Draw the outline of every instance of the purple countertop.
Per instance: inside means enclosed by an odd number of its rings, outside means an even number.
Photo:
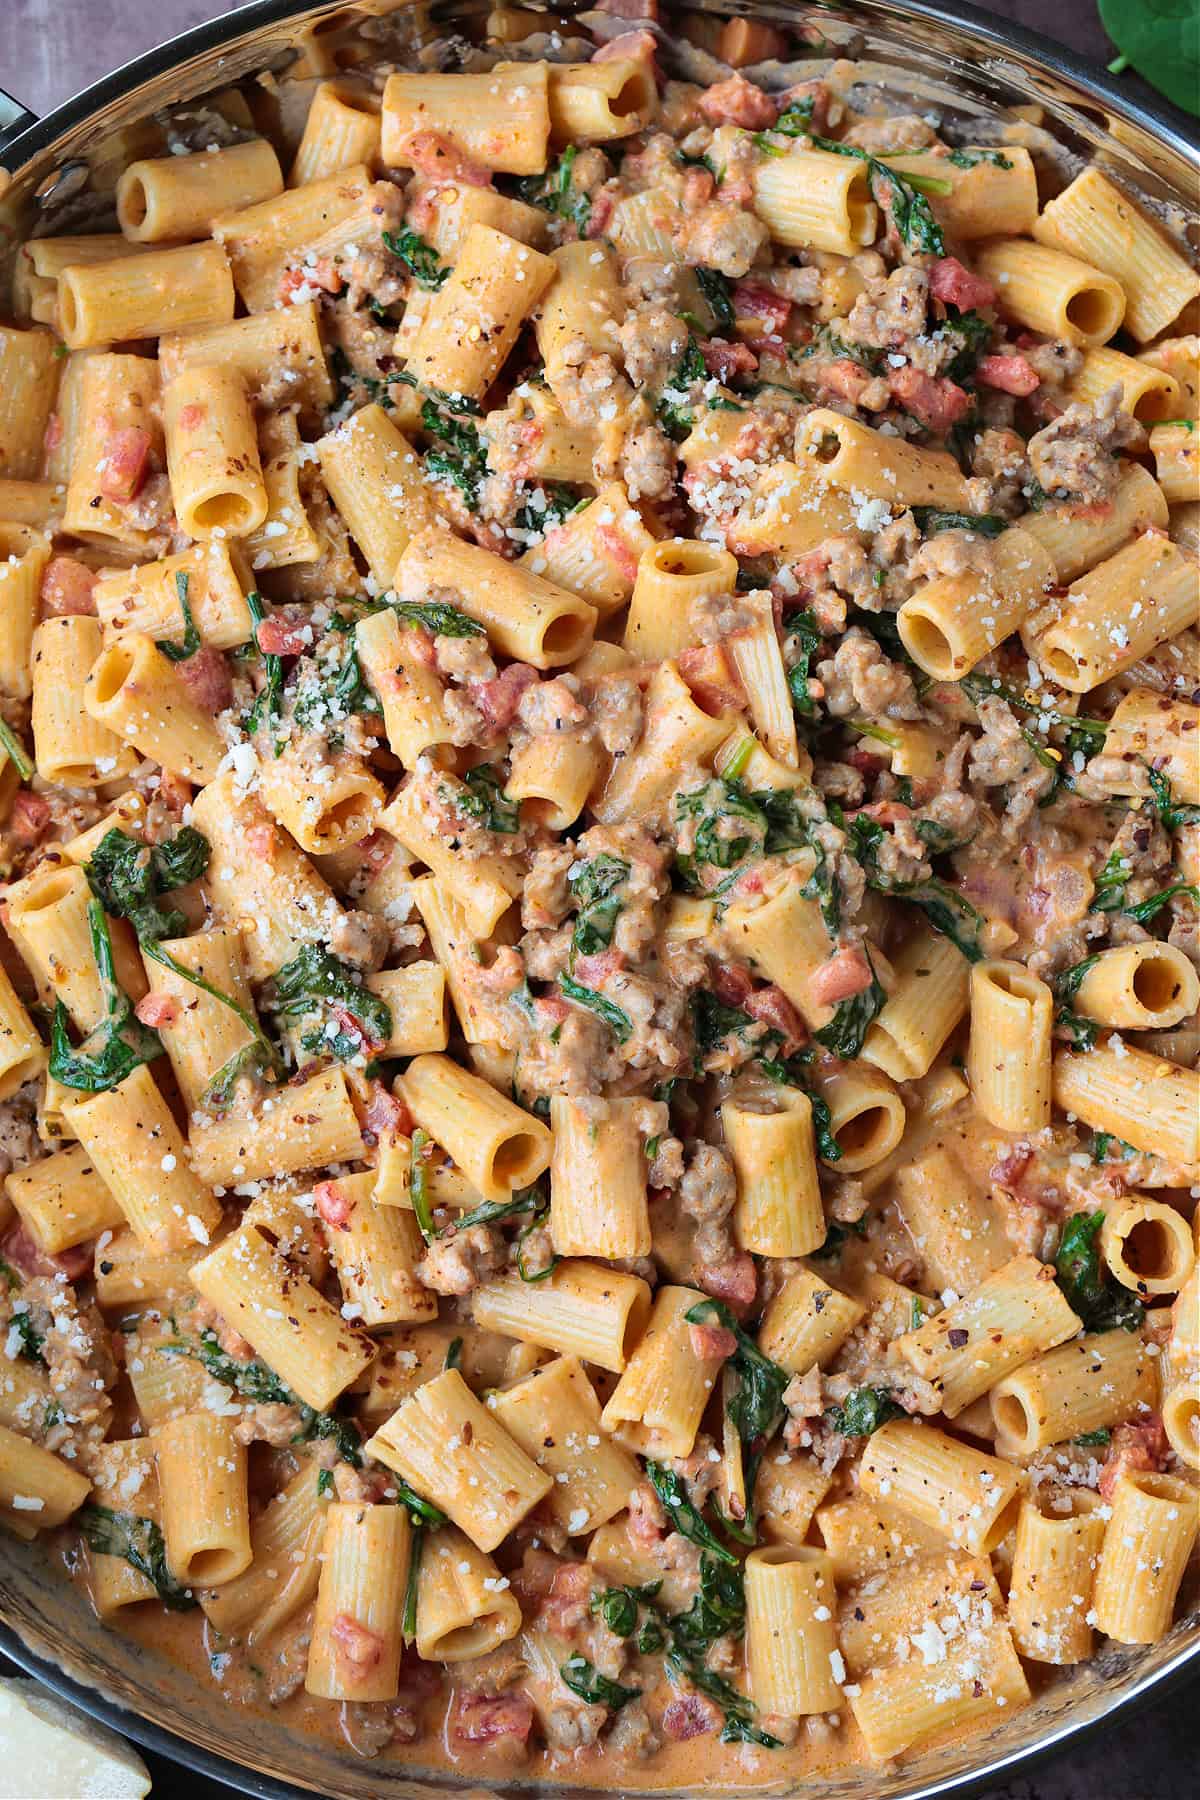
[[[40,114],[127,60],[180,31],[237,8],[229,0],[75,0],[0,0],[0,87]],[[1032,1774],[991,1790],[980,1800],[1130,1800],[1196,1800],[1196,1713],[1200,1706],[1200,1689],[1193,1688],[1148,1708],[1076,1750],[1050,1762]],[[1052,10],[1043,0],[997,0],[991,10],[1053,38],[1077,53],[1103,63],[1111,53],[1092,0],[1059,0]],[[218,1800],[227,1790],[151,1756],[156,1794],[176,1800]]]

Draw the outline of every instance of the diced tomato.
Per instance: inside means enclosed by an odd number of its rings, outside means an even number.
[[[327,1225],[336,1230],[346,1230],[353,1210],[353,1202],[336,1181],[322,1181],[312,1190],[317,1213]]]
[[[929,271],[930,291],[934,298],[964,311],[984,307],[993,307],[996,303],[996,290],[990,283],[972,273],[956,257],[945,257],[934,263]]]
[[[41,795],[23,788],[15,795],[8,825],[9,834],[15,844],[23,848],[32,848],[41,841],[51,822],[52,810],[48,801]]]
[[[1113,1432],[1106,1460],[1099,1479],[1099,1490],[1104,1499],[1111,1500],[1118,1481],[1124,1473],[1158,1471],[1165,1468],[1169,1447],[1160,1413],[1152,1412],[1142,1420],[1125,1422],[1117,1426]]]
[[[504,730],[511,724],[526,689],[538,681],[538,673],[531,667],[521,663],[512,663],[490,681],[472,681],[467,683],[469,696],[495,730]]]
[[[592,59],[593,63],[599,64],[606,61],[641,60],[653,64],[657,46],[654,36],[649,31],[640,30],[624,33],[610,40],[599,48]]]
[[[134,1010],[139,1022],[153,1029],[175,1025],[180,1015],[180,1002],[175,996],[164,993],[148,993],[137,1002]]]
[[[464,1693],[459,1695],[451,1732],[457,1741],[468,1743],[486,1743],[506,1738],[513,1738],[525,1743],[534,1722],[534,1709],[531,1701],[523,1694],[506,1694],[498,1696]]]
[[[246,834],[247,847],[257,859],[270,863],[274,862],[278,840],[276,830],[272,823],[263,822],[251,825]]]
[[[752,976],[743,965],[717,963],[712,966],[712,988],[718,1000],[726,1005],[742,1007],[753,990]]]
[[[780,1049],[783,1056],[790,1056],[806,1042],[808,1034],[805,1025],[792,1003],[778,986],[771,984],[750,995],[744,1003],[744,1009],[749,1015],[781,1033],[783,1040]]]
[[[737,125],[753,131],[761,131],[774,124],[779,109],[769,96],[738,72],[728,79],[713,85],[700,96],[699,108],[706,121],[713,125]]]
[[[616,195],[609,187],[603,187],[593,197],[585,235],[589,239],[597,239],[603,235],[610,221],[616,205]]]
[[[696,702],[704,711],[714,716],[730,710],[737,710],[745,705],[745,693],[739,676],[731,664],[723,646],[718,643],[688,647],[676,659],[679,672],[687,683]]]
[[[591,956],[578,957],[574,966],[574,973],[577,979],[586,985],[599,987],[607,977],[624,969],[627,960],[625,954],[614,947],[609,947]]]
[[[823,1004],[833,1004],[867,990],[873,979],[870,964],[864,952],[857,946],[846,946],[837,950],[812,976],[810,987],[814,999]]]
[[[971,409],[971,395],[946,377],[932,377],[908,365],[890,372],[887,379],[889,390],[907,411],[929,430],[939,433],[947,431]]]
[[[887,766],[886,760],[874,752],[858,746],[846,751],[843,759],[861,773],[870,776],[878,773]]]
[[[314,263],[286,269],[281,278],[279,286],[279,300],[286,305],[301,299],[306,300],[310,298],[312,289],[319,289],[333,296],[339,295],[345,284],[344,277],[329,258],[323,258]]]
[[[60,1275],[73,1282],[92,1268],[94,1257],[94,1243],[90,1241],[67,1249],[54,1256],[45,1253],[36,1245],[23,1224],[18,1222],[11,1225],[0,1240],[0,1259],[8,1263],[28,1279],[40,1277],[53,1278]]]
[[[638,562],[626,539],[614,525],[602,525],[595,532],[595,542],[625,582],[632,584],[636,578]]]
[[[760,322],[764,333],[768,335],[780,335],[788,322],[792,302],[764,284],[750,280],[737,282],[733,294],[733,305],[735,317],[740,320],[748,318]]]
[[[697,1692],[676,1696],[667,1704],[662,1716],[662,1728],[665,1735],[675,1741],[685,1741],[714,1732],[721,1723],[722,1715],[713,1701]]]
[[[287,612],[268,617],[258,626],[256,636],[259,648],[266,654],[285,656],[302,655],[314,642],[313,628],[307,617],[298,612]]]
[[[724,1327],[700,1323],[690,1323],[688,1328],[691,1352],[700,1359],[725,1359],[732,1356],[737,1347],[737,1340],[733,1332]]]
[[[824,397],[830,394],[856,405],[874,378],[851,358],[838,358],[830,363],[821,371],[820,386]]]
[[[99,491],[106,498],[115,502],[127,502],[134,499],[144,483],[152,442],[150,434],[141,427],[120,427],[108,435],[103,452]]]
[[[701,354],[708,372],[722,382],[727,382],[737,375],[750,373],[758,368],[758,358],[748,344],[740,342],[731,342],[717,338],[709,338],[700,343]]]
[[[401,142],[399,159],[440,184],[455,182],[484,188],[492,186],[492,171],[472,161],[461,152],[451,139],[436,131],[426,129],[409,133]]]
[[[205,714],[214,715],[223,711],[231,704],[233,696],[232,679],[224,655],[211,646],[203,646],[193,654],[174,665],[195,703]]]
[[[690,167],[685,171],[682,201],[684,211],[690,213],[697,210],[711,199],[716,189],[716,183],[710,171],[703,167]]]
[[[653,1550],[667,1534],[668,1526],[663,1508],[653,1488],[647,1483],[640,1483],[630,1493],[626,1527],[631,1543],[644,1550]]]
[[[739,1318],[745,1317],[753,1306],[757,1292],[757,1272],[752,1255],[740,1251],[724,1262],[702,1270],[699,1277],[699,1285],[705,1293],[724,1301]]]
[[[558,1636],[566,1637],[587,1618],[594,1581],[594,1574],[590,1565],[582,1562],[567,1562],[557,1568],[552,1579],[549,1592],[541,1607],[539,1621]]]
[[[1025,358],[1018,355],[992,354],[981,359],[975,370],[976,380],[982,385],[996,389],[1018,397],[1029,397],[1040,384],[1040,378]]]
[[[330,1632],[335,1648],[336,1657],[348,1680],[363,1679],[381,1662],[386,1645],[383,1636],[364,1625],[351,1614],[340,1612],[335,1617]]]
[[[47,565],[40,586],[41,617],[74,616],[96,616],[94,589],[98,578],[95,572],[77,559],[67,556],[54,556]]]
[[[399,1134],[410,1135],[415,1122],[407,1106],[384,1086],[382,1082],[372,1082],[372,1091],[364,1113],[365,1129],[378,1139]]]

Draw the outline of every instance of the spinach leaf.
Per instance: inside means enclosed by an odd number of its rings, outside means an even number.
[[[1073,1311],[1078,1314],[1086,1331],[1101,1332],[1119,1327],[1131,1332],[1139,1329],[1145,1310],[1141,1300],[1110,1278],[1101,1258],[1099,1240],[1104,1218],[1103,1212],[1073,1214],[1064,1228],[1055,1260],[1057,1283]]]
[[[721,1735],[721,1742],[747,1742],[770,1748],[780,1747],[780,1740],[752,1724],[751,1718],[755,1709],[752,1702],[702,1661],[673,1649],[665,1657],[667,1671],[677,1678],[683,1678],[721,1707],[725,1714],[725,1723]]]
[[[188,925],[182,912],[164,908],[159,904],[160,895],[198,879],[206,870],[212,853],[207,839],[192,827],[184,826],[168,841],[152,848],[113,826],[103,837],[85,866],[90,888],[107,913],[130,920],[141,945],[185,933]]]
[[[568,871],[568,885],[578,905],[578,911],[572,937],[572,963],[577,955],[591,956],[610,946],[622,903],[617,894],[630,875],[631,864],[605,851]]]
[[[945,374],[951,380],[960,384],[968,380],[974,373],[981,355],[995,328],[977,312],[969,311],[951,315],[944,320],[935,335],[944,341],[957,342],[960,347],[946,367]]]
[[[982,915],[956,890],[937,878],[918,883],[897,883],[883,878],[878,871],[877,852],[885,832],[879,823],[859,815],[852,821],[848,835],[848,848],[863,867],[869,887],[919,907],[925,914],[932,928],[950,939],[969,961],[980,961],[984,955],[979,939],[984,922]]]
[[[10,1329],[15,1332],[19,1343],[18,1358],[34,1363],[44,1363],[43,1349],[44,1337],[36,1328],[32,1314],[24,1304],[19,1302],[14,1305],[9,1321]]]
[[[648,1460],[646,1464],[646,1474],[674,1529],[725,1565],[737,1565],[737,1557],[719,1541],[700,1513],[687,1496],[683,1478],[664,1465]]]
[[[340,726],[353,714],[380,714],[380,703],[364,677],[355,645],[348,637],[349,623],[339,614],[330,621],[330,630],[344,638],[339,646],[337,635],[331,641],[334,649],[323,645],[318,659],[305,659],[304,671],[296,685],[293,715],[300,729],[320,731],[331,750],[340,748],[345,740]]]
[[[1094,1447],[1107,1446],[1111,1441],[1111,1430],[1107,1428],[1100,1428],[1080,1435],[1070,1440],[1073,1444],[1083,1447]]]
[[[783,1421],[784,1411],[782,1396],[790,1378],[788,1372],[761,1351],[753,1338],[746,1332],[725,1303],[711,1298],[700,1301],[686,1312],[685,1319],[690,1323],[720,1325],[734,1335],[738,1344],[727,1365],[738,1377],[738,1390],[728,1404],[729,1415],[744,1445],[760,1449]]]
[[[429,1191],[427,1161],[425,1153],[430,1141],[423,1128],[415,1127],[411,1139],[410,1192],[414,1215],[423,1239],[428,1243],[436,1235],[433,1223],[431,1198]]]
[[[514,1218],[542,1207],[545,1203],[545,1197],[540,1187],[536,1184],[514,1194],[508,1201],[485,1201],[475,1208],[462,1214],[435,1235],[442,1236],[462,1231],[478,1225],[488,1225]]]
[[[19,738],[6,721],[0,718],[0,746],[14,766],[22,783],[31,780],[36,771],[35,764],[30,758]]]
[[[846,1437],[859,1438],[867,1437],[891,1419],[905,1416],[904,1409],[896,1403],[889,1391],[880,1388],[864,1387],[851,1392],[841,1404],[830,1409],[826,1415],[834,1429]]]
[[[1200,886],[1179,881],[1149,896],[1145,900],[1125,909],[1126,915],[1143,925],[1147,925],[1169,901],[1180,894],[1185,894],[1200,905]]]
[[[693,992],[691,999],[694,1032],[698,1051],[703,1055],[715,1051],[727,1036],[744,1037],[756,1022],[742,1009],[722,1002],[706,987]]]
[[[462,778],[463,792],[455,792],[453,803],[460,812],[481,822],[488,829],[500,835],[513,835],[519,830],[519,802],[510,799],[503,790],[503,776],[493,764],[480,764],[467,771]]]
[[[205,1326],[197,1339],[180,1338],[162,1343],[162,1352],[167,1355],[188,1357],[199,1362],[213,1379],[232,1389],[253,1404],[280,1404],[295,1408],[299,1416],[300,1428],[291,1442],[333,1440],[341,1458],[356,1468],[361,1466],[361,1440],[353,1424],[330,1413],[320,1412],[301,1401],[266,1364],[257,1359],[241,1360],[222,1351],[216,1332]]]
[[[662,1585],[661,1580],[656,1580],[642,1586],[615,1586],[592,1596],[590,1607],[591,1614],[601,1616],[608,1629],[620,1638],[630,1638],[637,1630],[641,1605],[655,1599]]]
[[[805,718],[816,717],[817,704],[808,691],[813,659],[820,652],[822,641],[814,619],[809,612],[803,610],[789,615],[786,622],[786,639],[790,659],[787,680],[795,714]]]
[[[1180,805],[1173,802],[1171,784],[1166,774],[1160,770],[1148,767],[1148,776],[1154,807],[1163,826],[1169,832],[1173,832],[1186,825],[1200,823],[1200,806],[1189,804]]]
[[[156,648],[169,660],[176,663],[190,659],[201,648],[201,640],[194,619],[189,601],[189,576],[186,571],[177,570],[175,576],[175,587],[183,619],[184,633],[182,645],[170,640],[156,640]]]
[[[951,152],[946,160],[956,167],[967,169],[985,163],[1006,170],[1011,170],[1014,165],[1010,159],[997,150],[974,149],[956,149]]]
[[[108,1092],[139,1067],[164,1053],[157,1033],[139,1022],[132,1003],[116,981],[108,921],[99,900],[89,899],[87,911],[92,950],[106,1007],[106,1016],[76,1050],[69,1041],[67,1009],[61,1001],[56,1002],[52,1019],[49,1072],[60,1084],[88,1093]]]
[[[990,697],[1000,698],[1015,712],[1035,719],[1042,730],[1063,729],[1066,754],[1073,756],[1077,751],[1087,759],[1097,754],[1103,747],[1108,728],[1108,721],[1070,715],[1050,705],[1048,701],[1040,701],[1035,694],[1027,696],[989,676],[971,673],[962,678],[959,684],[973,702]],[[1036,752],[1044,748],[1030,731],[1023,731],[1024,739]]]
[[[314,944],[305,945],[273,978],[273,1010],[282,1017],[305,1018],[322,1011],[321,1002],[328,1002],[340,1030],[332,1038],[322,1026],[304,1035],[301,1041],[307,1050],[330,1050],[345,1061],[362,1050],[377,1050],[387,1043],[392,1034],[392,1013],[386,1002],[360,983],[350,965]]]
[[[1196,37],[1194,0],[1155,0],[1152,6],[1138,0],[1098,0],[1101,23],[1121,53],[1108,67],[1112,73],[1120,73],[1130,65],[1178,106],[1195,116],[1200,114],[1200,44]]]
[[[793,138],[810,135],[813,111],[813,95],[804,95],[788,101],[776,120],[766,131],[753,134],[753,141],[758,148],[769,156],[780,156],[788,153],[771,141],[771,133]]]
[[[998,515],[992,514],[975,515],[942,510],[931,506],[913,506],[911,510],[919,529],[924,536],[932,536],[947,530],[960,529],[990,538],[998,537],[1008,526],[1008,521]]]
[[[1128,883],[1133,871],[1131,861],[1115,850],[1110,853],[1103,868],[1094,880],[1094,891],[1089,910],[1104,912],[1123,911]]]
[[[866,1225],[864,1219],[843,1223],[835,1221],[829,1223],[825,1239],[819,1248],[811,1253],[813,1257],[824,1259],[839,1256],[850,1236],[866,1238]]]
[[[486,635],[484,627],[460,610],[446,603],[397,601],[393,606],[399,617],[412,624],[423,628],[435,636],[464,637]]]
[[[1115,1145],[1120,1152],[1120,1160],[1128,1160],[1137,1154],[1133,1147],[1109,1133],[1099,1131],[1094,1133],[1091,1146],[1092,1160],[1099,1165],[1109,1159],[1110,1150]]]
[[[179,1584],[171,1574],[167,1564],[164,1538],[160,1528],[150,1519],[89,1502],[79,1510],[76,1519],[85,1541],[95,1553],[121,1558],[152,1582],[165,1606],[172,1611],[190,1610],[198,1604],[191,1591]]]
[[[450,277],[451,269],[441,264],[435,248],[416,232],[406,227],[398,232],[382,231],[382,241],[386,249],[406,266],[418,286],[428,291],[438,291]]]
[[[448,1523],[448,1515],[433,1503],[425,1499],[400,1478],[393,1477],[388,1484],[396,1489],[397,1503],[403,1505],[408,1511],[413,1522],[430,1529],[438,1528]]]
[[[951,183],[939,179],[900,173],[862,148],[814,135],[812,142],[819,148],[835,154],[855,157],[868,165],[870,184],[877,200],[886,204],[899,237],[910,250],[941,257],[946,254],[945,238],[924,193],[945,194],[951,192]]]
[[[678,1655],[701,1662],[717,1638],[728,1634],[741,1635],[745,1627],[744,1571],[739,1563],[727,1565],[715,1560],[706,1552],[700,1557],[699,1588],[688,1611],[671,1617],[668,1623],[673,1648]]]
[[[842,1060],[850,1062],[860,1055],[867,1031],[885,1004],[887,996],[877,977],[868,951],[867,960],[871,968],[871,983],[867,989],[837,1003],[833,1020],[813,1033],[814,1038]]]
[[[591,215],[591,201],[588,195],[572,185],[572,174],[577,152],[576,146],[568,145],[555,167],[544,174],[524,178],[516,183],[517,198],[547,211],[575,225],[580,238],[586,235]]]
[[[687,345],[679,363],[664,386],[657,402],[656,411],[664,431],[674,442],[680,442],[689,435],[695,423],[690,391],[694,384],[707,380],[707,369],[695,338],[689,334]]]
[[[422,409],[422,426],[440,442],[426,452],[425,464],[428,474],[446,480],[458,488],[468,509],[474,511],[478,505],[480,487],[487,474],[486,450],[477,427],[467,419],[455,416],[433,400],[426,400]]]
[[[269,730],[279,718],[282,703],[283,677],[282,658],[277,654],[264,652],[259,644],[258,631],[268,616],[262,597],[255,591],[245,597],[253,622],[253,636],[254,646],[262,657],[265,681],[250,710],[243,720],[243,730],[252,737],[265,725]],[[276,741],[275,748],[276,758],[282,753],[282,743]]]
[[[630,1701],[641,1696],[643,1690],[623,1685],[599,1673],[591,1662],[579,1653],[570,1657],[560,1668],[560,1676],[567,1687],[586,1702],[605,1706],[616,1712]]]
[[[402,1611],[401,1628],[405,1643],[412,1643],[416,1636],[417,1622],[417,1610],[420,1570],[425,1548],[425,1530],[419,1521],[411,1521],[411,1539],[410,1558]]]
[[[721,892],[727,883],[715,889],[706,888],[700,872],[705,867],[727,871],[734,868],[750,853],[766,847],[767,819],[755,796],[747,793],[739,782],[713,780],[698,789],[675,795],[676,820],[692,817],[698,820],[693,835],[693,846],[690,852],[675,854],[674,867],[687,891],[697,894]],[[731,820],[743,820],[749,829],[736,836],[728,829]]]
[[[1076,996],[1083,981],[1088,973],[1099,961],[1099,954],[1086,958],[1065,970],[1055,977],[1053,983],[1055,994],[1061,1003],[1055,1017],[1055,1023],[1064,1029],[1077,1047],[1082,1050],[1090,1050],[1094,1047],[1100,1027],[1096,1021],[1079,1015],[1068,1004]]]
[[[720,334],[732,332],[735,326],[735,312],[728,278],[717,269],[697,265],[694,270],[697,282],[714,320],[714,332]]]
[[[619,1005],[594,989],[577,981],[565,972],[559,975],[559,985],[565,997],[575,1003],[588,1009],[610,1027],[619,1045],[627,1042],[633,1031],[633,1022],[629,1014]]]

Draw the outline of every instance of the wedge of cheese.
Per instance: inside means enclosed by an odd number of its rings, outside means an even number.
[[[152,1782],[142,1758],[119,1735],[95,1722],[30,1678],[0,1678],[0,1800],[145,1800]]]

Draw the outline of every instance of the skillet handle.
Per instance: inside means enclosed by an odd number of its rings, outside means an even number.
[[[38,116],[0,88],[0,156],[29,127],[37,122]]]

